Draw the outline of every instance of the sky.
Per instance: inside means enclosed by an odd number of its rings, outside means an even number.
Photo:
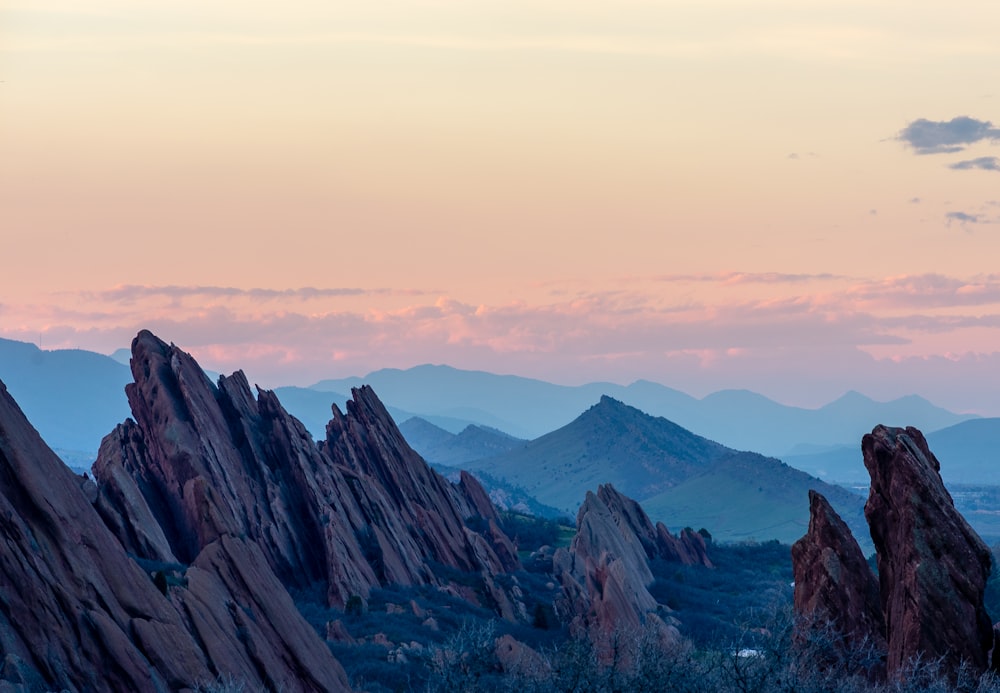
[[[413,0],[384,2],[211,0],[0,0],[0,336],[55,348],[83,348],[110,354],[146,327],[221,373],[241,368],[265,388],[432,362],[564,382],[653,380],[700,396],[722,388],[750,388],[792,405],[818,406],[853,388],[881,400],[915,392],[952,409],[1000,416],[1000,6],[992,0],[659,0]]]

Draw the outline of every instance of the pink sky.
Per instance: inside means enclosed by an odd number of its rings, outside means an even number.
[[[388,2],[369,8],[340,2],[235,3],[9,0],[0,11],[0,223],[5,264],[0,277],[0,337],[111,353],[146,326],[222,372],[242,367],[261,385],[295,384],[429,362],[539,377],[562,383],[645,378],[699,394],[725,387],[750,387],[787,402],[818,405],[852,388],[880,398],[916,392],[952,408],[1000,415],[1000,106],[994,88],[1000,68],[999,9],[993,2],[791,2],[686,1]]]

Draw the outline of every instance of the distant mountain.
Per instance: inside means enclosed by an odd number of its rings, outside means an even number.
[[[325,427],[330,417],[332,404],[342,405],[350,398],[340,393],[332,391],[322,391],[292,386],[282,386],[274,390],[286,407],[287,411],[300,420],[318,441],[326,436]],[[471,420],[444,416],[429,415],[424,421],[453,435],[476,423]],[[388,411],[395,422],[404,422],[415,417],[414,413],[392,406],[386,406]]]
[[[523,439],[537,438],[570,422],[604,393],[651,414],[664,417],[734,449],[753,450],[782,457],[791,451],[802,452],[802,445],[830,448],[840,445],[854,446],[875,424],[914,425],[929,433],[975,417],[947,412],[914,395],[882,404],[852,392],[823,408],[807,409],[786,406],[749,391],[725,390],[700,399],[655,383],[641,380],[626,386],[602,382],[570,387],[527,378],[427,365],[404,370],[384,369],[362,378],[323,381],[310,388],[276,388],[291,413],[302,420],[316,439],[323,438],[332,402],[344,403],[349,388],[371,383],[398,424],[416,415],[456,435],[472,424],[492,428]],[[0,339],[0,374],[49,444],[74,463],[85,467],[95,454],[101,438],[129,414],[123,388],[130,379],[126,351],[120,350],[110,357],[80,350],[42,351],[32,344]],[[214,382],[218,375],[206,372]]]
[[[432,416],[448,416],[471,421],[499,429],[522,438],[536,438],[569,423],[581,411],[605,394],[649,413],[666,418],[732,448],[780,456],[803,444],[822,446],[853,445],[877,424],[912,425],[930,432],[976,417],[947,411],[917,396],[907,396],[888,402],[877,402],[854,391],[819,409],[792,408],[747,390],[724,390],[699,399],[647,380],[624,386],[608,383],[592,383],[575,387],[555,385],[538,380],[437,366],[425,365],[405,370],[391,369],[378,370],[362,378],[321,381],[310,389],[344,392],[363,383],[371,384],[385,401],[432,421]]]
[[[123,387],[132,380],[129,368],[110,357],[83,350],[43,350],[29,343],[0,339],[0,378],[47,444],[58,451],[65,461],[86,468],[95,459],[101,439],[128,416],[130,411]]]
[[[670,526],[704,527],[722,540],[761,539],[795,540],[804,534],[808,520],[808,491],[811,487],[826,495],[852,526],[864,527],[860,497],[789,467],[780,461],[754,453],[739,452],[694,433],[662,417],[653,417],[606,395],[601,400],[569,424],[505,454],[466,464],[473,472],[481,470],[512,482],[543,502],[570,513],[575,512],[581,493],[601,483],[610,483],[642,504],[651,517]]]
[[[929,446],[941,464],[941,477],[948,484],[1000,485],[1000,418],[981,418],[968,420],[925,435]],[[868,474],[864,466],[859,445],[837,447],[809,454],[790,455],[781,457],[786,463],[827,480],[839,482],[868,482]]]
[[[946,482],[983,485],[990,484],[1000,485],[1000,418],[985,418],[963,422],[927,435],[928,444],[941,464],[941,473]]]
[[[503,454],[528,443],[524,440],[516,438],[496,429],[471,424],[456,435],[419,417],[412,417],[398,426],[410,445],[428,462],[455,467],[464,467],[468,462]]]
[[[370,384],[384,401],[429,419],[431,415],[468,419],[523,438],[534,438],[566,424],[610,387],[617,387],[610,384],[594,384],[577,387],[560,386],[538,380],[508,375],[498,375],[481,371],[468,371],[440,365],[424,365],[404,370],[384,369],[370,373],[362,378],[355,377],[337,380],[323,380],[310,388],[325,391],[347,391],[362,384]]]

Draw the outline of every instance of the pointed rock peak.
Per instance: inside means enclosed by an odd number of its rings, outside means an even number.
[[[600,420],[619,420],[625,418],[652,418],[647,414],[616,399],[607,395],[602,395],[599,401],[584,412],[577,420],[597,419]]]
[[[632,410],[634,408],[627,405],[621,401],[605,394],[602,395],[600,400],[596,407],[605,408],[616,410]]]
[[[836,646],[846,650],[872,644],[880,651],[885,650],[885,624],[881,609],[878,582],[850,530],[824,496],[814,490],[809,490],[810,518],[807,534],[792,546],[794,585],[794,602],[796,613],[802,620],[798,636],[808,638],[812,627],[820,632],[831,623],[843,640]]]
[[[865,452],[864,461],[869,473],[874,474],[873,467],[882,464],[888,459],[903,452],[908,452],[913,461],[921,466],[938,474],[938,483],[944,488],[939,476],[940,468],[940,463],[931,451],[921,431],[913,427],[900,428],[878,425],[873,429],[872,433],[863,437],[862,448]]]

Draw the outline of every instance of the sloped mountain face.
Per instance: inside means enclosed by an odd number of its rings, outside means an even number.
[[[106,356],[82,350],[43,350],[32,344],[0,339],[0,377],[23,411],[49,445],[60,449],[61,453],[72,452],[67,462],[89,466],[95,457],[102,436],[128,414],[128,404],[123,394],[123,388],[131,379],[128,368]]]
[[[568,425],[498,457],[471,462],[468,466],[473,470],[480,469],[515,482],[544,502],[564,510],[574,510],[588,489],[603,483],[610,483],[627,495],[640,499],[647,498],[680,482],[731,451],[718,444],[694,434],[669,421],[652,417],[605,395],[601,400]]]
[[[335,405],[325,441],[317,447],[303,425],[284,411],[274,394],[263,390],[255,399],[241,371],[212,385],[188,354],[144,331],[134,340],[132,366],[135,382],[126,389],[136,420],[125,422],[104,440],[94,471],[100,488],[98,508],[129,551],[143,559],[187,563],[222,536],[245,536],[260,549],[269,567],[285,585],[302,588],[325,583],[330,605],[343,605],[353,595],[366,596],[372,588],[384,584],[427,584],[438,582],[429,560],[463,571],[499,572],[516,566],[516,554],[499,530],[484,537],[466,528],[464,519],[482,513],[492,529],[497,525],[494,509],[480,503],[474,480],[455,486],[436,474],[410,449],[370,387],[354,391],[346,416]],[[151,526],[161,529],[138,536],[134,528]]]
[[[753,453],[735,451],[693,433],[665,419],[651,416],[606,396],[571,424],[501,456],[468,463],[470,468],[501,477],[521,487],[539,500],[571,513],[582,496],[599,483],[609,483],[640,502],[653,519],[679,526],[706,527],[715,537],[727,540],[778,539],[789,543],[803,534],[809,518],[800,501],[812,487],[827,495],[852,526],[864,526],[861,513],[862,499],[772,459]]]
[[[185,571],[184,583],[158,589],[149,575],[129,556],[89,502],[95,490],[75,476],[51,452],[0,383],[0,588],[0,647],[6,656],[0,677],[15,690],[124,691],[190,690],[226,674],[257,688],[315,691],[348,690],[347,679],[341,667],[298,612],[253,545],[228,535],[208,544]]]

